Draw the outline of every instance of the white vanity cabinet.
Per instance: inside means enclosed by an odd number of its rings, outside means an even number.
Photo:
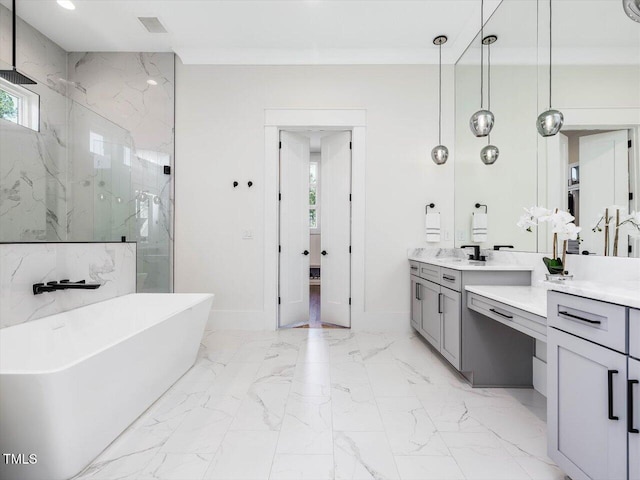
[[[632,366],[627,353],[626,323],[628,308],[558,292],[548,292],[548,332],[547,336],[548,386],[548,454],[568,476],[575,480],[626,480],[629,460],[628,449],[628,427],[629,401],[628,381],[636,366]]]
[[[628,409],[627,413],[628,417],[628,430],[629,460],[629,480],[640,480],[640,382],[640,360],[630,357],[628,368],[628,393]]]

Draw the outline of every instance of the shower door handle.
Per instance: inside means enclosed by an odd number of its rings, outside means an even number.
[[[305,250],[301,253],[306,256],[309,255],[310,252],[307,250]]]
[[[326,250],[324,250],[320,253],[324,256],[326,256],[328,254]]]

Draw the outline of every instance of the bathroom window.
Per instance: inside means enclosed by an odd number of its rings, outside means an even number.
[[[310,162],[309,192],[309,226],[313,234],[314,233],[319,233],[320,223],[319,212],[319,164],[316,162]]]
[[[39,96],[26,88],[12,84],[3,79],[0,79],[0,118],[16,124],[30,128],[37,131],[39,130]]]

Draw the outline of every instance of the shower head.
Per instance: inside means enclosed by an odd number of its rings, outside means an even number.
[[[16,30],[17,19],[16,8],[16,0],[13,0],[12,5],[12,68],[8,70],[0,70],[0,77],[16,85],[33,85],[38,83],[28,77],[20,73],[16,69],[16,37],[17,39]]]
[[[623,7],[627,15],[633,20],[640,23],[640,0],[623,0]]]
[[[2,78],[13,84],[20,85],[34,85],[38,83],[14,69],[9,70],[0,70],[0,78]]]

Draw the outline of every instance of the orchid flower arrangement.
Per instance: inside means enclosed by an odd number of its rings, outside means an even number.
[[[569,240],[578,240],[581,227],[576,226],[574,222],[575,218],[568,212],[557,209],[550,210],[540,206],[534,206],[526,210],[517,223],[517,226],[528,232],[532,232],[534,227],[546,222],[551,225],[553,236],[553,259],[544,258],[545,265],[551,274],[566,274],[565,268],[566,262],[566,253]],[[562,253],[562,259],[558,258],[558,243],[560,240],[563,244]]]
[[[615,220],[615,229],[613,249],[613,256],[617,256],[618,252],[619,235],[620,229],[627,225],[636,229],[640,232],[640,212],[632,212],[628,215],[625,214],[626,208],[622,206],[613,205],[605,209],[604,213],[600,214],[597,221],[592,229],[593,232],[600,232],[604,231],[605,238],[604,255],[609,256],[609,232],[611,223]]]

